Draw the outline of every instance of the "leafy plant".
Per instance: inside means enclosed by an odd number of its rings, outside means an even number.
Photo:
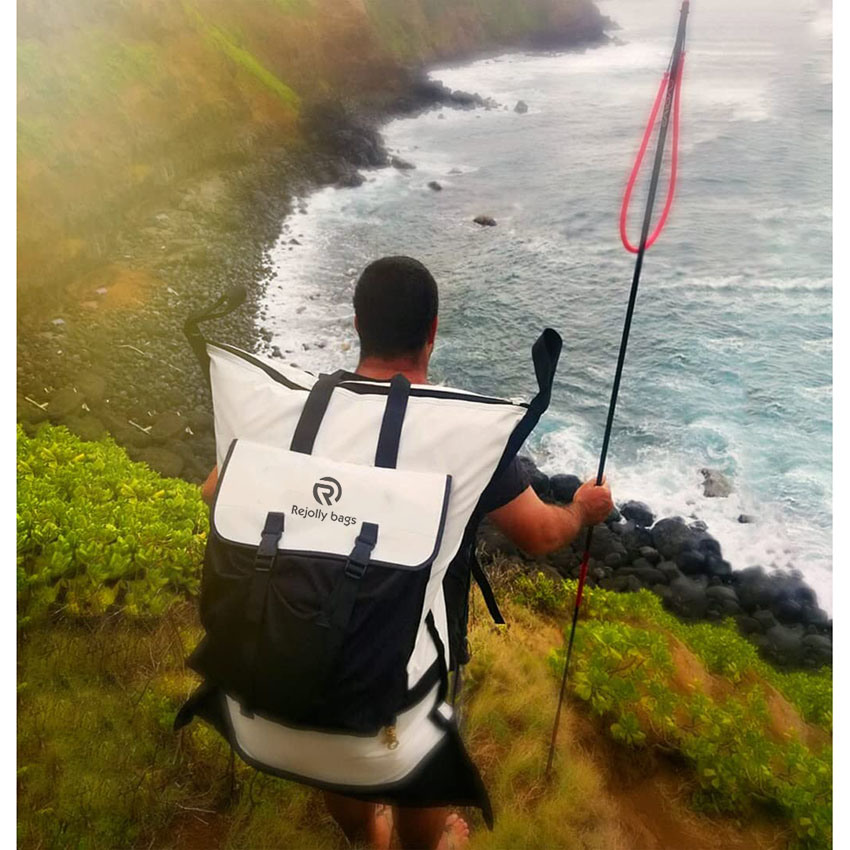
[[[82,442],[63,427],[42,426],[31,438],[18,426],[17,582],[19,615],[21,626],[58,609],[70,615],[95,615],[119,609],[132,616],[163,614],[176,598],[197,593],[202,557],[208,531],[208,515],[197,488],[178,479],[164,479],[145,465],[131,462],[123,450],[112,442]]]

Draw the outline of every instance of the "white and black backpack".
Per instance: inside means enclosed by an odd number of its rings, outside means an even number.
[[[356,796],[376,794],[408,779],[448,734],[458,737],[446,698],[448,633],[442,581],[484,488],[509,464],[547,406],[562,340],[552,329],[546,329],[531,349],[539,390],[532,402],[524,404],[439,386],[410,384],[401,374],[381,382],[343,371],[317,377],[229,346],[203,340],[197,323],[229,312],[240,302],[231,295],[187,322],[187,334],[208,374],[212,390],[219,472],[201,584],[200,615],[206,635],[188,662],[206,680],[177,716],[177,729],[197,714],[212,720],[243,759],[262,770]],[[200,709],[212,699],[216,702],[215,717]],[[489,803],[480,803],[490,821]]]

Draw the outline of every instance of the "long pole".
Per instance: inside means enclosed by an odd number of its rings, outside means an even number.
[[[664,153],[666,138],[676,90],[680,77],[689,0],[683,0],[677,34],[668,74],[668,83],[639,244],[611,394],[596,481],[597,486],[602,484],[620,385],[643,263]],[[593,532],[592,525],[587,531],[561,684],[546,766],[546,776],[550,773],[554,757],[562,707],[564,699],[580,606],[588,568]]]

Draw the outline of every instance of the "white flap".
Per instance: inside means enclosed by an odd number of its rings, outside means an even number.
[[[282,512],[285,516],[284,530],[279,546],[279,550],[349,555],[363,521],[378,524],[378,536],[371,560],[414,569],[431,562],[439,548],[452,478],[447,475],[375,467],[335,461],[244,440],[234,440],[223,469],[213,511],[213,528],[219,536],[231,542],[258,545],[268,512]]]

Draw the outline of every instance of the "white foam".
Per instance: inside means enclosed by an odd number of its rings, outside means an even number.
[[[633,499],[647,503],[658,518],[676,516],[705,521],[709,531],[721,544],[724,556],[737,570],[753,565],[762,565],[768,570],[798,568],[817,594],[819,602],[827,611],[832,612],[832,556],[828,538],[822,534],[814,534],[811,526],[795,523],[780,506],[758,502],[734,481],[735,490],[728,498],[708,498],[703,494],[699,462],[656,449],[643,451],[638,463],[622,464],[613,451],[606,466],[606,476],[618,504]],[[588,450],[590,432],[583,424],[575,423],[544,436],[533,453],[542,470],[550,474],[561,472],[577,474],[586,480],[594,477],[598,461],[593,452]],[[740,523],[737,518],[743,514],[755,516],[755,523]]]

